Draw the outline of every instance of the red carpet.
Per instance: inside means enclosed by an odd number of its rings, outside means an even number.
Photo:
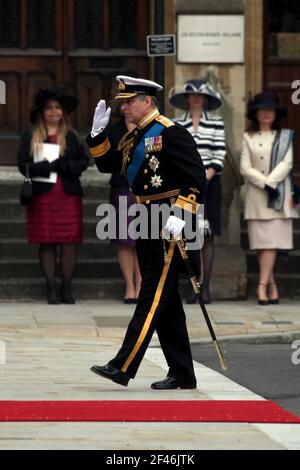
[[[300,418],[294,416],[271,401],[62,401],[34,401],[30,402],[12,401],[0,401],[0,422],[226,422],[269,423],[300,423]]]

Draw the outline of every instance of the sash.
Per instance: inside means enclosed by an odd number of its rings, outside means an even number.
[[[277,165],[284,159],[293,141],[294,135],[294,131],[289,129],[282,129],[281,131],[275,140],[272,150],[270,166],[270,173],[274,170]],[[279,197],[273,200],[269,197],[268,203],[268,207],[278,211],[282,211],[284,206],[285,194],[285,185],[283,180],[282,182],[278,184],[277,189],[279,193]]]
[[[151,127],[143,137],[141,141],[137,146],[134,152],[132,161],[127,170],[126,174],[128,181],[130,187],[131,187],[144,161],[145,157],[145,139],[161,135],[164,128],[164,126],[158,123],[156,123]]]

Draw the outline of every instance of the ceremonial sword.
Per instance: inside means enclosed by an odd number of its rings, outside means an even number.
[[[181,238],[179,239],[173,238],[177,245],[179,249],[180,253],[185,265],[187,272],[200,306],[203,314],[215,347],[219,358],[222,369],[225,371],[228,369],[227,364],[224,357],[215,334],[215,333],[205,306],[201,299],[201,282],[195,275],[192,268],[186,249],[184,240]],[[202,270],[203,273],[203,267]]]

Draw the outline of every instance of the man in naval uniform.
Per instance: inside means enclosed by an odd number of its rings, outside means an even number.
[[[132,133],[126,134],[119,144],[118,149],[112,147],[105,130],[110,118],[110,108],[106,109],[106,103],[102,99],[97,105],[91,134],[87,138],[87,142],[100,172],[107,173],[123,172],[127,177],[132,192],[136,197],[136,202],[150,209],[152,204],[168,203],[174,207],[196,214],[199,204],[203,202],[205,183],[205,172],[193,138],[187,130],[160,114],[157,108],[157,92],[163,89],[160,85],[152,81],[123,76],[118,76],[119,92],[115,99],[122,100],[122,110],[127,119],[135,124],[136,128]],[[183,262],[175,242],[149,238],[137,240],[137,251],[142,277],[142,284],[140,294],[134,315],[128,327],[123,344],[116,356],[105,365],[92,367],[92,371],[100,376],[127,387],[130,379],[134,378],[154,332],[156,330],[169,370],[166,378],[151,385],[152,389],[192,389],[197,387],[186,323],[186,319],[178,289],[179,276],[183,268]],[[175,216],[170,216],[165,227],[165,233],[175,237],[181,234],[186,222]],[[199,259],[199,253],[195,252],[195,259]]]

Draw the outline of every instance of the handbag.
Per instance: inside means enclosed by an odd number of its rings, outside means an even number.
[[[26,164],[26,175],[21,189],[20,196],[20,201],[21,205],[26,206],[31,203],[33,196],[33,191],[32,180],[30,179],[29,170],[29,164]]]
[[[290,176],[291,182],[291,188],[293,202],[296,206],[297,205],[300,203],[300,190],[296,184],[295,182],[295,178],[292,172],[291,172]]]
[[[300,202],[300,190],[298,186],[296,184],[296,180],[294,174],[294,170],[293,168],[290,174],[291,183],[291,187],[292,199],[295,206],[297,206]],[[294,137],[293,146],[293,155],[297,155],[296,142]]]
[[[292,188],[292,198],[295,205],[298,205],[300,202],[300,190],[296,185],[295,183]]]

